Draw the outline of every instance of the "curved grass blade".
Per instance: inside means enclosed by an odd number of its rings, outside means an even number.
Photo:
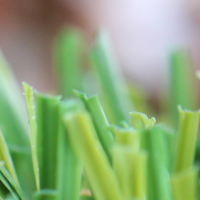
[[[150,120],[147,116],[148,115],[138,112],[130,112],[131,118],[131,124],[134,128],[139,129],[151,129],[155,123],[156,121],[156,120],[153,116]]]

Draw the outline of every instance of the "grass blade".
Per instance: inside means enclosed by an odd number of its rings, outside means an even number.
[[[177,147],[175,159],[175,172],[180,172],[183,170],[191,169],[192,166],[194,161],[196,143],[197,139],[197,136],[199,124],[200,111],[193,112],[188,110],[182,110],[180,106],[179,108],[179,114],[180,118],[179,123],[179,130],[177,142]]]
[[[80,162],[75,154],[68,137],[68,135],[64,126],[62,122],[60,129],[58,144],[58,164],[57,187],[58,195],[57,199],[60,200],[79,200],[79,196],[81,184],[82,176],[82,170],[83,172],[82,166]],[[72,100],[65,102],[61,102],[61,114],[62,114],[80,109],[81,109],[80,103],[74,100]]]
[[[101,146],[96,137],[95,131],[89,114],[84,111],[79,112],[67,113],[64,117],[65,126],[66,126],[71,143],[78,157],[82,162],[87,176],[93,192],[96,200],[100,200],[104,199],[109,200],[122,200],[121,192],[116,178],[113,171],[110,166],[109,162]]]
[[[117,145],[114,147],[113,154],[113,162],[114,170],[116,174],[120,184],[120,188],[122,189],[124,199],[129,199],[132,197],[136,197],[142,200],[145,200],[147,195],[146,192],[147,177],[146,176],[147,160],[147,156],[145,152],[140,152],[134,151],[134,150],[131,146],[123,145]]]
[[[30,148],[28,130],[28,122],[25,108],[23,104],[23,100],[20,95],[20,91],[17,83],[6,62],[0,53],[0,111],[1,109],[0,116],[0,127],[7,143],[16,171],[18,178],[20,184],[26,194],[31,193],[35,188],[33,182],[34,178],[31,160],[30,157],[30,152],[31,154]],[[31,181],[27,182],[27,180],[28,179]]]
[[[57,157],[58,151],[57,147],[58,143],[58,139],[60,124],[60,123],[59,97],[52,97],[43,95],[37,92],[35,93],[36,109],[37,134],[36,146],[38,163],[39,167],[40,187],[42,189],[56,189],[56,183],[57,163]]]
[[[38,191],[34,193],[33,198],[33,200],[56,200],[57,194],[56,190],[48,189],[44,189],[39,191]]]
[[[190,56],[187,50],[183,49],[178,49],[173,52],[171,56],[170,73],[171,83],[170,81],[171,88],[170,86],[171,93],[170,98],[171,96],[171,116],[177,127],[178,121],[178,117],[177,106],[180,105],[185,109],[189,109],[193,110],[197,109],[197,95],[194,80],[194,78],[192,74],[192,65]]]
[[[11,156],[9,150],[7,146],[7,144],[3,135],[0,130],[0,160],[5,162],[5,164],[4,165],[7,170],[10,174],[15,182],[19,185],[15,170]]]
[[[3,165],[4,164],[0,163],[0,179],[1,185],[2,183],[5,187],[12,195],[16,200],[22,200],[25,198],[23,198],[21,190],[20,190],[15,182],[12,178],[11,176]]]
[[[31,136],[30,143],[31,141],[31,147],[32,157],[33,167],[35,176],[36,186],[38,191],[40,188],[39,172],[38,168],[39,170],[37,155],[37,151],[36,147],[37,147],[36,141],[37,137],[37,131],[36,114],[36,108],[34,100],[34,93],[33,88],[28,85],[29,84],[23,83],[23,85],[25,97],[29,119],[30,128]]]
[[[172,180],[171,180],[174,193],[174,198],[177,200],[197,200],[198,193],[197,188],[198,190],[198,171],[200,170],[192,168],[194,169],[192,169],[180,172],[177,173],[172,176]]]
[[[88,99],[86,95],[86,94],[75,91],[76,94],[82,102],[87,110],[90,114],[92,118],[97,134],[103,148],[108,158],[110,163],[112,163],[111,153],[110,151],[114,143],[113,137],[111,132],[108,130],[109,124],[103,109],[101,105],[97,96],[96,95],[91,97]]]
[[[147,187],[148,195],[148,199],[151,200],[172,200],[169,179],[168,170],[167,172],[168,165],[167,160],[168,162],[168,151],[164,133],[161,131],[159,127],[154,127],[153,129],[144,131],[142,135],[142,140],[141,142],[142,148],[146,150],[148,154],[147,174],[148,178],[148,189]]]
[[[73,89],[82,90],[82,74],[81,70],[82,62],[83,44],[83,40],[81,34],[76,30],[63,30],[58,37],[55,46],[54,52],[56,68],[58,90],[60,94],[62,94],[64,98],[68,97],[72,97],[74,96]]]
[[[96,44],[91,54],[91,62],[94,70],[100,82],[103,93],[103,98],[105,98],[105,105],[107,105],[108,111],[106,112],[110,122],[113,123],[118,124],[122,121],[127,120],[125,121],[129,121],[128,112],[133,109],[132,106],[130,99],[129,93],[124,80],[122,74],[117,66],[117,64],[114,58],[112,51],[110,47],[108,38],[106,34],[102,32],[100,32],[97,36],[96,40]],[[110,113],[110,118],[109,116]]]

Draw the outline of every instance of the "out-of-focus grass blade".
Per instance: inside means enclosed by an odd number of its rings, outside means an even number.
[[[92,118],[97,134],[103,148],[111,164],[112,162],[111,153],[110,151],[114,143],[113,137],[111,132],[108,130],[109,124],[103,109],[101,105],[97,96],[96,95],[89,98],[87,98],[86,94],[75,91],[76,94],[83,103],[85,107],[90,114]]]
[[[37,92],[35,93],[36,111],[37,133],[37,138],[36,142],[37,146],[36,148],[37,152],[38,166],[40,182],[40,188],[43,189],[56,189],[56,183],[57,165],[58,143],[58,139],[60,124],[60,120],[59,97],[56,97],[46,96]]]
[[[144,131],[142,134],[142,140],[141,142],[142,148],[146,150],[148,154],[147,174],[148,180],[148,185],[147,189],[148,193],[148,198],[146,199],[153,200],[172,200],[170,187],[169,176],[167,169],[168,167],[168,152],[167,145],[165,140],[165,136],[159,127],[153,127],[153,129]]]
[[[99,32],[96,39],[96,44],[93,49],[91,55],[91,63],[93,67],[96,74],[100,81],[103,94],[102,95],[105,100],[105,107],[109,109],[106,113],[111,123],[119,124],[123,120],[129,121],[128,113],[130,110],[134,110],[130,100],[130,96],[121,72],[114,58],[114,56],[109,43],[108,35],[103,32]]]
[[[172,129],[161,124],[162,125],[158,124],[160,125],[155,125],[155,128],[156,126],[161,133],[162,131],[163,137],[164,141],[165,139],[165,144],[167,151],[167,155],[165,155],[166,157],[167,171],[168,169],[169,173],[172,173],[174,169],[174,164],[176,145],[177,136],[176,132]]]
[[[90,117],[88,113],[83,111],[68,113],[64,116],[64,120],[70,140],[72,146],[76,153],[78,157],[82,162],[88,179],[94,195],[95,199],[100,200],[104,199],[109,200],[122,200],[123,198],[118,184],[117,179],[101,146],[97,139],[93,125]]]
[[[178,49],[173,52],[171,56],[170,62],[170,78],[171,78],[170,82],[171,88],[170,86],[171,94],[170,96],[171,100],[171,117],[175,123],[174,125],[177,126],[178,124],[178,117],[177,106],[180,105],[185,109],[189,109],[193,110],[197,109],[197,94],[195,86],[194,78],[192,74],[192,63],[191,58],[189,52],[185,49]]]
[[[114,136],[115,144],[127,145],[132,147],[135,151],[138,151],[140,148],[140,135],[139,131],[136,130],[132,128],[123,128],[116,126],[112,125],[110,128],[112,131]]]
[[[195,149],[196,145],[197,137],[199,122],[200,112],[198,111],[194,112],[187,110],[182,110],[180,106],[179,109],[179,127],[177,143],[177,147],[175,159],[175,172],[179,172],[183,170],[191,169],[192,166],[194,161]]]
[[[57,200],[57,191],[52,189],[45,189],[38,191],[34,193],[33,198],[33,200]]]
[[[23,101],[19,90],[18,85],[6,62],[1,54],[0,55],[0,114],[0,129],[1,129],[9,148],[20,184],[26,194],[30,193],[34,190],[33,177],[34,179],[30,153],[31,153],[30,148],[28,132],[28,121],[25,108],[23,104]],[[28,178],[30,181],[26,182]]]
[[[147,159],[146,153],[134,151],[133,147],[125,145],[118,145],[114,147],[113,152],[113,164],[114,170],[116,174],[120,184],[120,188],[122,189],[124,199],[129,199],[132,197],[137,197],[141,199],[141,200],[145,200],[146,198],[146,187],[147,181],[146,177]]]
[[[57,199],[60,200],[79,200],[79,195],[81,183],[82,175],[82,166],[80,162],[75,154],[73,149],[72,148],[67,133],[66,135],[66,130],[63,124],[64,123],[62,123],[60,128],[58,146],[58,161],[57,188],[58,195]],[[81,107],[80,103],[75,100],[70,100],[65,102],[61,102],[61,114],[63,114],[66,112],[70,112],[75,111],[81,109]]]
[[[64,98],[68,97],[72,97],[74,96],[73,89],[82,90],[82,81],[83,81],[81,69],[82,63],[83,43],[83,39],[81,35],[78,31],[79,30],[72,29],[74,30],[64,30],[59,34],[55,44],[54,54],[55,60],[57,79],[57,83],[59,91],[59,93],[63,95]]]
[[[200,170],[192,168],[194,169],[191,169],[187,170],[174,174],[171,178],[172,185],[174,196],[174,198],[177,200],[197,200],[198,194],[198,171]]]
[[[39,170],[37,155],[37,151],[36,147],[37,147],[36,141],[37,137],[37,131],[36,116],[36,112],[35,110],[36,108],[34,100],[34,93],[33,88],[28,85],[29,84],[23,83],[23,85],[25,97],[27,108],[27,110],[29,118],[30,129],[31,135],[31,141],[30,139],[31,145],[32,157],[33,167],[35,176],[36,186],[38,191],[40,187],[39,174]]]
[[[138,112],[130,112],[131,118],[131,125],[135,128],[139,129],[143,128],[144,130],[144,128],[149,129],[147,128],[151,129],[155,123],[156,121],[156,120],[153,116],[150,120],[147,116],[148,115]]]
[[[4,166],[4,165],[1,161],[0,166],[0,189],[2,193],[2,187],[4,187],[3,190],[6,191],[6,190],[11,193],[14,198],[14,199],[18,200],[22,200],[25,198],[23,198],[21,190],[19,189],[16,183],[13,179],[11,175],[8,172]],[[3,194],[6,195],[6,194],[7,193]]]
[[[5,167],[12,177],[13,179],[16,183],[17,184],[19,184],[18,181],[16,174],[15,169],[13,165],[13,163],[9,150],[7,146],[7,144],[3,135],[0,130],[0,160],[5,162],[4,167],[5,165]]]
[[[5,136],[7,142],[11,145],[27,146],[28,142],[28,124],[25,123],[27,118],[26,117],[25,107],[23,105],[23,101],[19,91],[18,85],[14,77],[9,69],[7,64],[2,55],[0,53],[0,107],[1,113],[0,117],[1,125],[2,123],[1,128]]]

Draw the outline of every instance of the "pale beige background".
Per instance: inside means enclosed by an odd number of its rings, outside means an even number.
[[[196,68],[198,68],[200,55],[200,43],[199,39],[200,35],[199,29],[200,7],[197,0],[142,0],[112,0],[108,1],[86,0],[50,0],[46,1],[36,0],[0,0],[0,47],[8,60],[20,82],[24,80],[31,84],[42,91],[48,91],[54,88],[53,76],[51,70],[51,42],[55,35],[62,26],[72,24],[84,29],[91,36],[99,26],[106,28],[110,33],[113,39],[113,45],[121,65],[127,78],[147,89],[152,94],[163,90],[167,83],[167,56],[171,48],[181,45],[185,45],[191,48],[193,53]]]

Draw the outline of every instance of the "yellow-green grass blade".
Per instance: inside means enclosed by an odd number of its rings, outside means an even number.
[[[91,64],[98,79],[100,83],[102,92],[102,97],[105,102],[105,107],[107,108],[106,113],[110,122],[114,123],[119,125],[120,122],[125,120],[129,122],[128,112],[134,109],[130,99],[130,95],[127,88],[125,81],[118,65],[114,58],[113,52],[109,43],[109,39],[107,34],[103,32],[98,32],[96,39],[96,43],[91,53]]]
[[[175,200],[197,200],[198,194],[198,169],[193,168],[191,169],[176,173],[171,177],[171,181]]]
[[[179,109],[179,126],[177,142],[176,148],[175,165],[175,172],[180,172],[183,170],[191,169],[193,165],[194,160],[195,152],[199,123],[200,112],[199,111],[195,111],[195,112],[187,110],[182,110],[180,106]]]
[[[81,187],[82,174],[83,168],[82,170],[82,165],[75,154],[70,142],[64,126],[62,122],[60,129],[58,144],[58,161],[57,188],[57,194],[58,192],[57,199],[60,200],[79,200],[80,187]],[[75,100],[69,100],[65,102],[61,102],[61,114],[63,114],[66,112],[70,112],[81,109],[81,107],[80,103]]]
[[[138,129],[142,129],[140,128],[145,129],[143,128],[147,129],[151,129],[155,123],[156,121],[157,120],[153,117],[149,119],[146,114],[134,111],[135,112],[130,112],[131,118],[131,124],[134,128]]]
[[[110,163],[112,163],[111,152],[110,152],[112,147],[114,143],[113,136],[109,129],[108,130],[109,124],[109,123],[103,109],[101,104],[97,96],[96,95],[88,98],[86,94],[85,93],[81,93],[77,91],[75,91],[76,95],[77,95],[84,105],[86,109],[90,114],[92,118],[99,140],[108,158]]]
[[[83,80],[81,68],[83,64],[82,65],[83,43],[83,39],[81,33],[80,34],[78,30],[73,29],[69,30],[63,30],[58,36],[54,46],[54,58],[56,67],[57,83],[59,93],[62,94],[64,98],[70,97],[74,97],[73,89],[82,90]]]
[[[13,163],[8,147],[4,137],[1,131],[0,132],[0,160],[5,162],[5,164],[4,165],[7,170],[10,174],[17,185],[19,185],[17,177]]]
[[[55,97],[47,96],[41,94],[35,91],[36,113],[37,133],[36,146],[38,163],[39,169],[38,167],[40,182],[40,189],[56,189],[56,183],[57,165],[58,143],[58,139],[60,124],[60,109],[59,105],[60,99],[59,97]]]
[[[113,125],[109,128],[112,130],[114,137],[115,144],[127,145],[132,147],[135,151],[139,151],[140,147],[140,133],[139,131],[132,128],[123,128],[116,126]]]
[[[113,167],[118,179],[120,186],[122,190],[124,199],[129,199],[132,197],[136,197],[145,200],[147,196],[146,192],[147,176],[146,177],[147,171],[146,172],[147,166],[147,157],[146,153],[141,151],[141,152],[136,151],[135,152],[133,147],[126,145],[116,145],[113,150]]]
[[[96,135],[95,130],[90,117],[88,113],[84,111],[68,113],[64,116],[64,121],[70,141],[75,152],[83,164],[87,177],[93,193],[96,200],[104,200],[102,199],[111,200],[122,200],[123,198],[115,175],[104,152],[102,147],[99,142]]]
[[[197,109],[197,94],[193,73],[191,56],[187,50],[183,48],[179,48],[179,49],[173,51],[171,55],[170,62],[170,84],[171,112],[171,119],[173,119],[172,123],[173,122],[176,127],[178,124],[178,117],[177,106],[180,105],[185,109],[189,109],[193,110]]]
[[[37,136],[37,131],[36,114],[36,109],[34,97],[34,93],[33,88],[28,85],[29,84],[23,83],[23,85],[25,97],[27,109],[29,119],[30,131],[31,133],[30,138],[32,157],[33,167],[35,176],[35,180],[37,189],[38,191],[40,188],[39,171],[39,169],[37,155],[37,146],[36,142]]]

